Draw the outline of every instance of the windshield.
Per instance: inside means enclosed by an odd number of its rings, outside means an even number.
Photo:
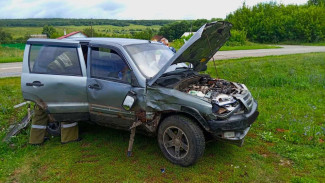
[[[144,43],[146,44],[138,44],[125,46],[126,51],[127,51],[138,67],[144,75],[148,78],[155,76],[174,54],[168,47],[162,44],[148,43]]]

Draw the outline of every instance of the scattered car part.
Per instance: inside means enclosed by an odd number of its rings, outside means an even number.
[[[131,131],[130,136],[129,143],[128,147],[127,156],[130,157],[132,156],[132,152],[134,140],[136,129],[136,127],[142,124],[142,122],[141,121],[138,121],[134,122],[132,126],[130,128]]]
[[[26,116],[18,123],[13,125],[10,125],[9,129],[7,134],[3,140],[3,142],[9,142],[11,138],[12,137],[16,135],[23,129],[27,127],[30,122],[31,118],[32,114],[33,116],[34,111],[30,109],[30,103],[31,102],[27,101],[14,106],[14,108],[18,108],[23,106],[26,105],[27,105],[27,111],[28,111]]]

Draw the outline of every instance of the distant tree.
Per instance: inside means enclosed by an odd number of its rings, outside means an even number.
[[[310,5],[321,6],[325,6],[325,0],[308,0],[308,3],[306,4]]]
[[[181,21],[179,22],[175,22],[161,27],[159,31],[159,35],[161,35],[165,37],[169,40],[171,41],[179,38],[184,34],[182,33],[186,32],[190,31],[190,25],[189,21]]]
[[[0,27],[0,44],[3,44],[10,43],[12,40],[13,39],[11,34],[7,32],[6,32],[2,29]]]
[[[209,22],[208,20],[204,19],[198,19],[196,20],[191,22],[191,29],[189,31],[195,32],[205,24]]]
[[[211,18],[210,22],[220,21],[224,21],[223,20],[222,18]]]
[[[138,39],[142,39],[149,40],[158,32],[153,29],[147,28],[146,29],[140,32],[133,33],[135,34],[131,37]]]
[[[98,36],[97,32],[93,29],[89,28],[85,28],[85,30],[84,28],[82,32],[89,37],[98,37]]]
[[[56,29],[52,26],[50,25],[51,26],[46,25],[43,27],[42,34],[46,34],[47,36],[47,37],[51,38],[52,36],[53,35],[57,33]]]

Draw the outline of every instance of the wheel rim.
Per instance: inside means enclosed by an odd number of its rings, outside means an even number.
[[[166,129],[163,134],[163,143],[166,150],[173,158],[179,159],[184,158],[187,154],[189,150],[189,143],[188,139],[186,135],[180,128],[173,126],[171,126]]]

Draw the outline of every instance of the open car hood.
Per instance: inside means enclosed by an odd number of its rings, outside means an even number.
[[[227,41],[230,36],[230,31],[232,24],[228,22],[222,21],[217,21],[219,22],[214,22],[203,25],[176,53],[167,63],[155,76],[148,80],[148,85],[150,86],[167,70],[170,65],[179,63],[186,62],[193,64],[195,71],[201,71],[206,69],[206,65],[207,63],[223,45]]]

